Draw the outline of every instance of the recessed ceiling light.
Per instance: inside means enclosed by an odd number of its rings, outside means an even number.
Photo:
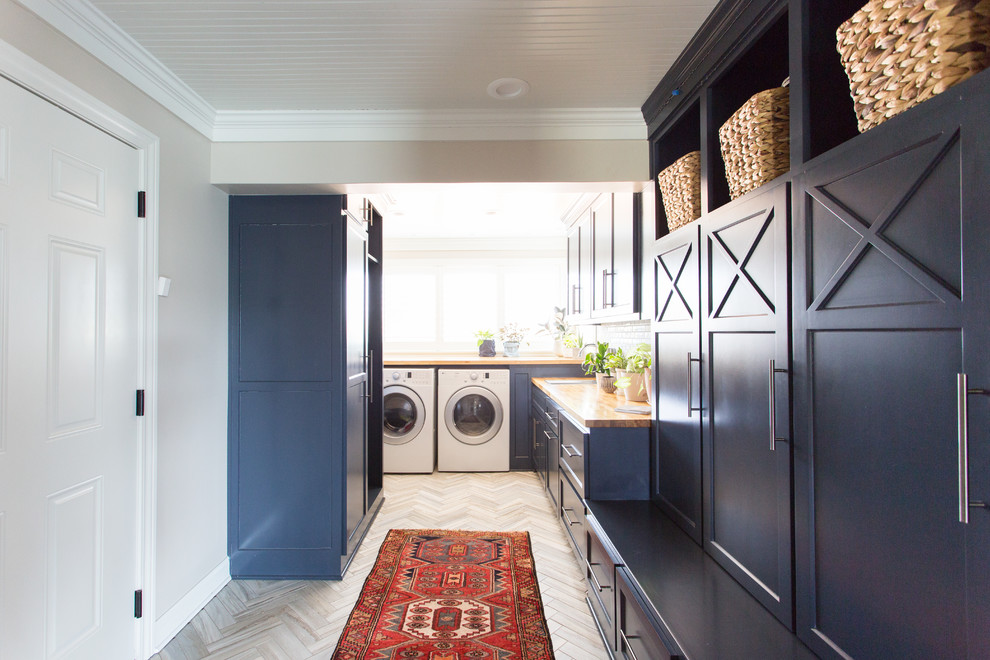
[[[530,89],[530,85],[526,81],[516,78],[501,78],[491,82],[487,88],[488,94],[494,98],[502,100],[516,99],[526,95]]]

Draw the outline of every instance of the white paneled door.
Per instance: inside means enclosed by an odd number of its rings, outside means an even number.
[[[138,580],[138,496],[139,422],[135,414],[135,391],[139,376],[139,260],[140,222],[136,213],[139,162],[136,150],[0,77],[0,447],[0,657],[4,660],[63,658],[122,659],[135,657],[134,591]]]

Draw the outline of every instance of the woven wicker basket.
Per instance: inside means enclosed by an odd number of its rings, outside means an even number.
[[[787,87],[779,87],[757,93],[744,103],[719,130],[720,142],[731,198],[735,199],[788,171],[790,167],[789,116],[789,92]]]
[[[990,0],[872,0],[837,29],[837,48],[849,79],[860,131],[864,131],[945,90],[990,66]]]
[[[701,213],[700,195],[701,191],[700,180],[700,151],[693,151],[680,158],[657,175],[667,220],[668,228],[672,231],[700,217]]]

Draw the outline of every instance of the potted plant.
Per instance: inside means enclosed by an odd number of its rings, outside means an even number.
[[[554,341],[553,352],[559,356],[564,356],[564,339],[568,332],[569,325],[564,321],[565,309],[561,308],[555,306],[550,319],[541,326],[540,333],[544,332],[550,335]]]
[[[495,357],[495,348],[494,333],[490,330],[482,329],[475,332],[475,337],[477,338],[478,352],[480,357]]]
[[[567,332],[563,338],[564,356],[572,358],[577,357],[579,351],[583,345],[583,339],[581,335],[571,332]]]
[[[606,356],[605,363],[616,382],[617,389],[619,381],[625,378],[625,371],[627,359],[621,347],[611,349]]]
[[[627,401],[648,401],[651,387],[648,374],[652,363],[652,351],[650,345],[646,343],[641,343],[627,356],[624,375],[616,381],[617,387],[622,388]]]
[[[503,352],[506,357],[518,357],[520,344],[524,339],[527,332],[527,328],[521,328],[516,322],[509,322],[499,330],[499,337],[503,343]]]
[[[601,389],[607,393],[611,393],[615,391],[615,377],[610,374],[607,360],[609,353],[609,344],[606,342],[597,342],[595,351],[589,352],[585,357],[583,363],[583,368],[586,374],[594,374],[598,385]]]

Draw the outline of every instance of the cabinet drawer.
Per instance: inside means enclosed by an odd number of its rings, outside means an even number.
[[[678,647],[650,612],[648,607],[627,576],[624,568],[620,567],[616,571],[616,643],[616,657],[634,660],[680,659],[685,658]]]
[[[546,421],[555,432],[557,430],[558,416],[558,407],[547,397],[542,408]]]
[[[598,535],[590,519],[586,518],[585,543],[585,578],[588,584],[589,600],[600,627],[607,639],[607,643],[613,650],[616,646],[614,622],[615,604],[615,564]]]
[[[569,534],[573,545],[580,559],[584,560],[584,549],[585,530],[587,529],[586,512],[583,499],[576,491],[566,476],[561,473],[559,481],[559,510],[562,523]]]
[[[565,422],[560,425],[560,441],[559,464],[562,472],[566,473],[570,479],[575,489],[581,497],[585,497],[585,436],[569,423]]]
[[[531,399],[533,412],[546,425],[552,433],[556,434],[558,427],[558,408],[554,402],[541,391],[534,387]]]

